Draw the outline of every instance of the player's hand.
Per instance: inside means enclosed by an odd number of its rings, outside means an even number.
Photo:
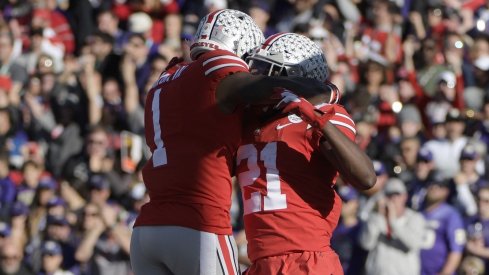
[[[282,99],[275,107],[275,109],[281,109],[283,113],[287,113],[292,112],[299,116],[313,127],[321,130],[335,113],[333,105],[326,113],[320,110],[315,108],[310,102],[303,98],[298,96],[293,93],[285,90],[282,94]]]

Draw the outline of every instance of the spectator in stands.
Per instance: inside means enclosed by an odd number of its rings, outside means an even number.
[[[23,250],[20,244],[10,241],[6,241],[0,248],[0,274],[13,274],[32,275],[34,274],[27,266],[23,261]]]
[[[421,252],[421,267],[422,274],[454,274],[460,264],[466,241],[466,234],[460,213],[452,206],[447,201],[450,192],[449,181],[445,179],[443,173],[437,173],[428,183],[425,205],[422,212],[426,220],[426,234]]]
[[[460,156],[460,170],[453,178],[456,190],[455,206],[460,207],[460,212],[466,216],[472,216],[477,213],[476,196],[479,189],[488,183],[479,173],[477,170],[477,163],[480,159],[479,153],[474,145],[468,144],[463,149]]]
[[[468,239],[466,247],[467,254],[480,258],[484,260],[485,269],[489,268],[489,228],[489,186],[483,186],[477,193],[477,200],[478,210],[477,215],[471,218],[469,222],[467,227]]]
[[[99,74],[100,72],[102,81],[104,81],[108,78],[117,78],[120,76],[120,72],[118,68],[118,64],[120,60],[120,55],[115,53],[114,46],[115,38],[108,33],[99,31],[94,33],[94,34],[87,38],[87,42],[89,49],[89,54],[93,56],[83,55],[81,61],[84,65],[89,65],[94,67]],[[96,58],[93,60],[92,56]]]
[[[123,46],[126,41],[127,37],[127,33],[119,28],[119,19],[115,13],[110,10],[105,10],[98,13],[97,18],[97,26],[100,31],[108,34],[112,36],[114,40],[113,46],[114,48],[114,52],[118,54],[122,54],[123,50]]]
[[[32,205],[37,188],[39,184],[40,179],[43,172],[43,167],[37,163],[33,161],[25,162],[22,168],[23,182],[17,186],[17,193],[16,200],[21,202],[27,205]]]
[[[338,193],[342,200],[342,205],[341,216],[337,227],[334,232],[331,240],[331,244],[339,257],[345,274],[358,274],[358,271],[363,268],[363,262],[358,259],[362,251],[358,243],[358,235],[361,223],[358,217],[359,200],[359,195],[355,189],[348,185],[343,185],[338,187]]]
[[[69,24],[67,20],[63,14],[57,8],[57,2],[50,0],[46,0],[43,8],[39,8],[34,10],[33,21],[32,23],[33,27],[41,27],[45,29],[50,28],[52,33],[49,34],[49,38],[53,40],[59,41],[63,47],[63,52],[67,54],[72,54],[75,49],[75,39],[73,33]]]
[[[373,188],[370,189],[361,193],[359,200],[360,207],[358,214],[361,221],[366,221],[376,206],[378,200],[383,196],[382,191],[385,185],[389,178],[389,175],[385,165],[380,161],[374,159],[373,164],[377,179],[376,183]]]
[[[402,139],[400,143],[400,155],[397,161],[397,164],[394,168],[394,173],[396,173],[398,178],[405,182],[408,188],[410,188],[409,184],[416,178],[416,171],[418,151],[419,151],[421,145],[420,138],[416,137],[402,135]]]
[[[139,95],[145,93],[144,89],[151,72],[150,60],[148,55],[150,50],[146,44],[146,40],[143,35],[135,33],[129,36],[128,40],[123,53],[127,54],[131,61],[136,64],[136,79]]]
[[[426,197],[427,188],[428,184],[427,183],[436,172],[433,160],[433,155],[429,149],[422,148],[418,151],[417,156],[415,170],[414,169],[415,178],[410,181],[407,184],[409,195],[409,200],[408,204],[412,209],[420,211],[423,207]]]
[[[457,109],[452,109],[446,114],[445,121],[445,127],[447,135],[447,139],[434,139],[425,143],[423,147],[432,152],[436,168],[441,171],[446,178],[453,177],[460,168],[459,161],[462,150],[467,143],[468,139],[464,134],[465,124],[463,114]]]
[[[74,275],[74,273],[70,271],[66,271],[62,269],[63,255],[61,247],[57,242],[53,241],[45,241],[42,246],[42,266],[41,270],[42,274],[51,274]]]
[[[114,208],[110,207],[101,207],[98,205],[91,203],[84,208],[84,217],[82,220],[82,227],[84,231],[83,237],[75,253],[76,260],[81,263],[81,270],[90,274],[125,274],[129,272],[129,254],[130,232],[126,225],[118,221],[118,214]]]
[[[396,178],[390,178],[385,185],[383,191],[384,197],[379,199],[375,212],[371,214],[359,234],[360,243],[363,248],[369,250],[366,265],[366,274],[374,274],[378,275],[385,274],[420,274],[421,267],[420,258],[420,251],[423,239],[425,227],[425,220],[421,214],[406,207],[408,195],[404,182]]]
[[[5,153],[0,151],[0,220],[7,220],[10,212],[10,208],[15,199],[16,194],[15,185],[10,176],[10,171],[9,166],[8,155]]]
[[[3,30],[0,33],[0,75],[4,75],[9,76],[12,81],[12,85],[9,91],[8,95],[10,104],[17,106],[20,104],[20,93],[22,88],[27,82],[27,78],[28,76],[25,68],[18,64],[16,60],[14,60],[13,55],[14,38],[12,32]]]
[[[87,183],[91,175],[92,174],[105,173],[110,182],[111,188],[115,195],[120,195],[127,191],[128,185],[127,175],[123,175],[115,169],[115,157],[108,130],[100,126],[93,126],[87,137],[84,151],[75,157],[70,159],[66,165],[64,176],[75,189],[82,194],[87,195]]]

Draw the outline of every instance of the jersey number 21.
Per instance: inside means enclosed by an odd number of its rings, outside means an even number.
[[[244,215],[261,211],[266,211],[283,209],[287,208],[286,195],[281,193],[281,189],[279,173],[276,165],[277,147],[277,142],[266,143],[266,146],[260,151],[252,144],[243,145],[238,149],[237,160],[238,165],[242,160],[247,160],[247,165],[248,171],[244,172],[238,174],[238,179],[241,187],[244,193],[248,186],[252,185],[260,176],[261,170],[257,162],[262,160],[265,168],[266,190],[266,195],[262,196],[260,191],[252,192],[250,199],[244,199]]]

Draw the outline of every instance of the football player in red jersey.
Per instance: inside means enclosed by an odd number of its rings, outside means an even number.
[[[246,123],[242,142],[237,153],[237,173],[243,196],[245,230],[248,242],[248,255],[252,263],[245,274],[343,274],[338,257],[330,246],[330,239],[339,219],[341,207],[341,200],[333,188],[338,173],[358,189],[370,189],[374,184],[376,178],[372,163],[368,157],[353,141],[356,133],[355,124],[347,112],[341,105],[316,102],[316,106],[288,91],[284,91],[278,107],[285,106],[279,114],[272,117],[262,114]],[[290,33],[281,33],[269,37],[249,58],[250,72],[271,75],[303,76],[326,82],[328,72],[325,58],[320,48],[311,40],[301,35]]]
[[[143,206],[137,218],[131,239],[131,263],[136,275],[167,274],[239,274],[230,218],[231,192],[231,169],[241,136],[243,105],[271,95],[276,86],[307,94],[314,94],[320,91],[326,91],[327,87],[321,81],[310,81],[302,77],[291,78],[250,75],[247,64],[240,58],[264,41],[263,34],[248,15],[234,10],[220,10],[209,14],[201,20],[190,52],[193,62],[175,64],[163,73],[150,90],[146,98],[145,121],[146,142],[153,155],[142,170],[143,176],[151,201]]]

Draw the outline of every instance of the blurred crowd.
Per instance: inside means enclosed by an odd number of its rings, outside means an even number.
[[[332,240],[347,274],[392,274],[381,262],[387,262],[397,268],[409,265],[429,270],[441,265],[444,271],[457,270],[462,274],[489,274],[489,189],[489,159],[486,152],[489,144],[489,0],[123,0],[0,0],[0,274],[131,274],[129,259],[129,243],[133,222],[140,208],[148,199],[140,172],[148,155],[144,140],[143,110],[146,93],[174,55],[188,59],[188,47],[201,17],[212,11],[225,8],[239,9],[251,15],[267,36],[279,32],[294,32],[306,35],[324,48],[332,80],[342,92],[342,103],[354,118],[357,129],[357,142],[374,161],[378,179],[375,189],[365,193],[358,193],[339,179],[337,187],[344,204],[339,226]],[[246,242],[242,229],[239,188],[232,211],[242,262],[246,266]],[[408,249],[393,242],[392,234],[404,220],[411,220],[403,227],[412,229],[409,241],[416,249]],[[427,231],[452,241],[436,243]],[[443,215],[432,215],[439,205],[443,206]]]

